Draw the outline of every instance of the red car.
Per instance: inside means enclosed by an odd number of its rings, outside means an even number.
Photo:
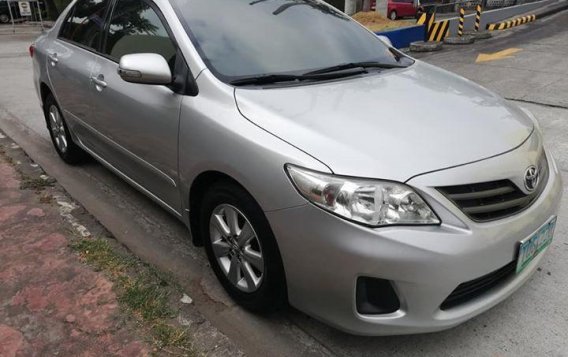
[[[413,0],[388,0],[387,7],[387,12],[388,16],[391,20],[395,20],[399,18],[408,17],[419,17],[423,11],[421,7]]]

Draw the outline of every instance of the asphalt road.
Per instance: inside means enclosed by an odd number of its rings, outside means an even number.
[[[70,168],[59,161],[51,147],[33,87],[30,61],[26,53],[31,37],[0,35],[0,76],[3,80],[0,92],[0,127],[21,145],[31,157],[35,160],[122,242],[142,258],[164,270],[171,271],[182,283],[205,317],[250,355],[291,356],[307,355],[372,356],[568,356],[568,193],[566,188],[554,241],[542,263],[541,268],[527,284],[502,304],[458,327],[441,333],[410,336],[365,338],[347,335],[326,326],[293,309],[270,317],[260,317],[249,314],[233,304],[219,287],[209,269],[204,253],[190,244],[188,233],[182,225],[150,201],[95,162],[76,168]],[[540,121],[545,133],[547,148],[553,152],[563,173],[568,174],[568,29],[568,13],[562,13],[548,19],[515,29],[469,47],[455,48],[431,55],[424,55],[421,59],[462,75],[533,111]],[[489,54],[490,61],[476,63],[479,54]]]

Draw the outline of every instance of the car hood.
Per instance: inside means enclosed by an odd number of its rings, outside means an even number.
[[[237,105],[243,116],[257,125],[311,155],[325,164],[336,174],[406,181],[415,175],[489,158],[514,149],[526,140],[533,130],[534,123],[523,111],[483,88],[468,80],[427,64],[417,61],[412,67],[346,80],[302,86],[271,88],[236,88],[235,95]]]

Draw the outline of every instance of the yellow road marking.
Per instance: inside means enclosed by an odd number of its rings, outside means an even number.
[[[511,48],[489,54],[485,54],[481,53],[477,56],[476,63],[491,61],[500,60],[513,57],[512,55],[520,51],[522,51],[522,49],[518,48]]]

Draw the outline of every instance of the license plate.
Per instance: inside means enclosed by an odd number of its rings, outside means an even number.
[[[530,237],[520,242],[517,266],[515,272],[519,273],[542,251],[550,244],[552,240],[557,218],[555,217],[545,224],[535,233]]]

